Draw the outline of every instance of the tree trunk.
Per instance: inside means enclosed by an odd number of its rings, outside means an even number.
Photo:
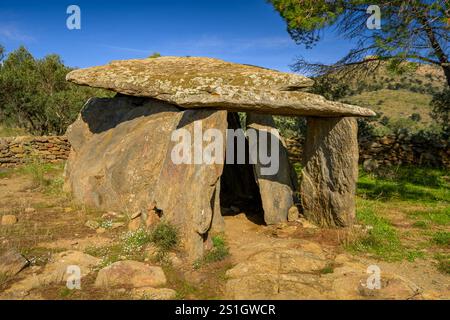
[[[450,63],[446,63],[448,64],[442,66],[445,75],[447,80],[447,84],[448,84],[450,90]]]
[[[304,215],[309,220],[322,227],[345,227],[353,224],[355,216],[355,195],[358,172],[358,158],[357,123],[355,118],[307,118],[307,131],[304,154],[304,166],[300,190]]]

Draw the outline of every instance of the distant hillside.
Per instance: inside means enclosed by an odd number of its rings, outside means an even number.
[[[394,121],[399,119],[412,118],[417,122],[425,126],[431,123],[429,104],[433,94],[441,91],[446,86],[446,81],[443,73],[440,68],[428,65],[423,65],[411,64],[409,70],[402,74],[397,74],[391,71],[386,67],[381,67],[371,76],[363,78],[357,78],[346,83],[349,85],[347,95],[339,100],[370,108],[376,112],[382,117],[386,117]]]

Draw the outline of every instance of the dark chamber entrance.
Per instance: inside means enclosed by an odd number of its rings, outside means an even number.
[[[255,177],[252,164],[249,164],[249,147],[247,139],[245,145],[245,154],[246,164],[237,164],[237,150],[238,146],[237,139],[235,136],[234,147],[234,160],[233,164],[225,163],[223,173],[221,179],[221,191],[220,198],[222,215],[226,216],[244,212],[249,219],[258,224],[264,224],[264,215],[260,193]],[[238,114],[229,112],[227,117],[229,129],[241,129],[241,126]]]

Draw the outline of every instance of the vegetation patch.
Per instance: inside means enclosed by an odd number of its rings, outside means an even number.
[[[420,252],[406,248],[401,242],[397,231],[387,219],[382,217],[376,213],[376,209],[371,202],[362,200],[357,211],[357,217],[358,221],[366,226],[367,232],[362,236],[354,240],[353,243],[348,244],[347,247],[350,251],[369,253],[381,259],[389,261],[396,261],[404,259],[412,261],[424,255]]]
[[[155,245],[162,250],[167,251],[173,249],[177,246],[179,241],[179,237],[177,229],[173,226],[165,222],[161,222],[152,230],[150,238]]]
[[[439,231],[435,233],[434,232],[432,239],[433,243],[438,245],[445,246],[449,246],[450,244],[450,232],[444,231]]]
[[[421,222],[425,224],[431,223],[437,225],[446,226],[450,225],[450,206],[447,207],[413,212],[409,215],[416,219],[420,219],[420,221],[418,221],[414,224]]]
[[[204,264],[206,264],[221,261],[225,259],[225,258],[229,256],[229,250],[224,239],[222,235],[217,235],[212,238],[213,245],[212,249],[207,252],[204,256],[204,257],[194,263],[194,268],[198,269],[199,268]]]
[[[450,254],[445,254],[437,253],[434,258],[437,260],[438,264],[438,270],[446,274],[450,274]]]
[[[427,203],[439,201],[450,201],[450,185],[443,177],[448,175],[448,171],[444,170],[410,167],[393,167],[377,171],[374,173],[367,173],[360,169],[360,175],[357,194],[362,198],[376,200],[402,200],[412,202],[416,202]]]

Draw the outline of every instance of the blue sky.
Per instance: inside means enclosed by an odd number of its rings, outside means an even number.
[[[104,64],[114,59],[144,58],[155,52],[159,52],[163,55],[196,56],[209,56],[235,62],[252,64],[287,71],[298,55],[303,55],[312,61],[331,62],[344,55],[349,48],[348,41],[343,41],[335,34],[327,32],[323,42],[313,50],[307,50],[293,42],[287,33],[285,23],[265,0],[130,0],[125,1],[87,0],[62,1],[58,0],[25,1],[1,0],[0,5],[0,42],[9,52],[24,44],[37,58],[52,53],[58,53],[67,65],[75,67],[85,67]],[[67,6],[75,4],[81,8],[81,30],[68,30],[66,26]]]

